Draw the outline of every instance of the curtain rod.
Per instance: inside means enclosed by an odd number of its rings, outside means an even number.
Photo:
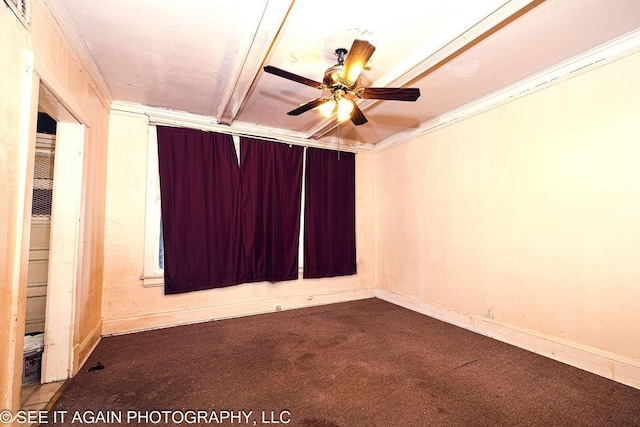
[[[357,153],[362,149],[350,146],[345,146],[343,141],[337,142],[317,142],[306,140],[298,136],[278,135],[274,136],[270,135],[266,135],[248,130],[244,131],[235,129],[230,129],[229,126],[206,122],[186,122],[179,120],[175,120],[164,118],[154,117],[154,115],[143,113],[147,117],[149,125],[160,125],[185,128],[206,131],[211,131],[234,136],[246,137],[263,140],[271,142],[287,144],[307,147],[327,149],[337,151]]]

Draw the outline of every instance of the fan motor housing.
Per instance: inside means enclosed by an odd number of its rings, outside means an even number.
[[[357,86],[357,81],[352,84],[353,85],[348,86],[344,83],[347,83],[339,77],[343,69],[343,65],[339,64],[331,67],[326,70],[324,76],[323,80],[323,84],[328,87],[333,89],[337,89],[339,88],[348,91],[352,89]]]
[[[331,67],[326,70],[324,75],[323,82],[326,86],[331,87],[339,86],[340,85],[339,81],[339,77],[343,67],[342,65],[336,65]]]

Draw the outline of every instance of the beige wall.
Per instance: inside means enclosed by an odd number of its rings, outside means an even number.
[[[140,277],[143,273],[147,151],[148,127],[145,115],[111,113],[108,160],[104,288],[103,310],[105,335],[212,319],[271,311],[278,305],[285,309],[373,296],[374,277],[374,185],[375,175],[373,155],[362,153],[356,154],[357,184],[357,222],[358,274],[341,278],[291,281],[276,283],[254,283],[178,295],[164,296],[162,287],[144,287]]]
[[[392,148],[377,154],[377,264],[379,296],[630,384],[640,387],[640,117],[640,53],[636,53]]]
[[[71,368],[75,372],[100,337],[104,222],[104,206],[109,96],[101,91],[77,52],[72,47],[42,0],[31,2],[31,21],[29,30],[25,29],[7,7],[0,7],[0,103],[1,161],[3,166],[0,170],[0,198],[3,202],[0,217],[1,240],[0,275],[2,286],[0,312],[3,316],[0,332],[0,407],[16,409],[19,404],[22,354],[22,336],[24,329],[26,274],[30,219],[31,188],[38,87],[41,82],[65,109],[58,118],[65,121],[73,116],[84,125],[84,134],[82,194],[80,222],[81,235],[77,245],[78,275],[75,298],[76,310],[71,344],[75,353]],[[24,93],[25,59],[31,52],[34,56],[35,72],[31,87],[34,96],[28,100]],[[22,124],[25,116],[30,128],[25,134]],[[71,309],[71,297],[66,302]]]

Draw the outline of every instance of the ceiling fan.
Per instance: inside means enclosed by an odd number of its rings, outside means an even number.
[[[286,114],[296,116],[314,108],[319,107],[325,116],[329,117],[337,109],[338,122],[350,118],[354,125],[362,125],[368,121],[354,100],[358,98],[363,99],[395,100],[400,101],[416,101],[420,94],[420,89],[413,88],[359,87],[359,76],[375,50],[374,46],[366,41],[356,39],[353,43],[350,51],[342,48],[334,50],[338,59],[337,64],[326,70],[322,83],[298,75],[272,66],[265,66],[264,71],[293,81],[325,91],[331,91],[330,95],[317,98],[307,102]]]

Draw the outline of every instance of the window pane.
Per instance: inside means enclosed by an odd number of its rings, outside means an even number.
[[[164,252],[163,233],[162,224],[162,220],[160,217],[160,229],[159,242],[159,246],[158,261],[159,269],[164,269]]]

